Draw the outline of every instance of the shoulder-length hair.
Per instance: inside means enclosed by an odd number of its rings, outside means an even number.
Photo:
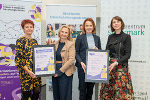
[[[114,32],[115,30],[112,25],[113,24],[113,20],[116,20],[121,21],[121,30],[123,30],[125,26],[125,25],[121,17],[117,16],[116,16],[112,18],[110,26],[111,26],[111,31]]]
[[[68,32],[69,34],[67,39],[70,41],[74,40],[72,39],[72,35],[70,27],[66,25],[62,25],[60,29],[59,30],[58,35],[60,39],[60,32],[61,32],[63,28],[67,28],[68,30]]]
[[[88,18],[84,20],[83,24],[82,33],[85,34],[86,32],[85,28],[85,24],[88,20],[89,21],[92,23],[93,27],[92,34],[95,34],[96,32],[96,26],[94,20],[92,18]]]

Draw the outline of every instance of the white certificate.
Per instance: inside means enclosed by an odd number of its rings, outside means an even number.
[[[35,75],[40,76],[44,76],[51,75],[55,74],[55,68],[56,64],[55,59],[55,46],[53,45],[35,45],[37,46],[33,46],[33,63],[34,61],[33,68],[33,73],[34,71]]]
[[[88,82],[93,82],[97,83],[102,82],[108,82],[109,72],[108,68],[109,64],[109,51],[105,50],[95,50],[89,49],[88,51],[87,49],[86,63],[87,67],[86,65],[86,70],[85,81]]]

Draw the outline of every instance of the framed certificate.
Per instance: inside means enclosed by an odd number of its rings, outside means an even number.
[[[107,50],[98,50],[88,49],[86,52],[86,68],[85,81],[88,82],[103,83],[107,83],[109,78],[109,68],[108,70],[109,62],[109,51]]]
[[[33,72],[34,72],[36,76],[46,76],[55,74],[55,70],[56,62],[55,58],[56,60],[55,55],[55,45],[36,45],[34,46],[33,47]]]

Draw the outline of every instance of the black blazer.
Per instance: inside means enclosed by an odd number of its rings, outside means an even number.
[[[76,67],[78,67],[82,65],[80,63],[82,62],[86,64],[86,49],[88,49],[88,46],[86,34],[81,34],[83,35],[78,35],[78,36],[75,43],[76,55],[76,65],[75,63]],[[97,48],[101,50],[101,46],[100,37],[94,34],[93,34],[95,45]]]
[[[132,46],[131,41],[131,36],[127,34],[125,34],[122,30],[120,34],[113,34],[109,35],[106,47],[106,49],[110,51],[110,53],[109,53],[111,58],[116,58],[119,65],[128,65],[128,59],[130,58],[131,54],[131,50]]]

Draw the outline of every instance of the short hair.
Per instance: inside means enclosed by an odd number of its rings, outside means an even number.
[[[67,28],[69,33],[69,35],[67,39],[70,41],[74,40],[72,39],[72,35],[70,27],[66,25],[62,25],[60,29],[59,30],[58,35],[60,38],[60,32],[61,32],[63,28]]]
[[[21,24],[21,25],[24,30],[24,26],[27,24],[32,24],[34,28],[34,22],[32,20],[26,19],[22,21]]]
[[[85,34],[86,32],[85,28],[85,24],[88,20],[89,21],[92,23],[93,27],[92,34],[95,34],[96,32],[96,26],[94,20],[92,18],[88,18],[84,20],[83,25],[82,33]]]
[[[114,32],[116,30],[112,27],[112,23],[114,19],[115,20],[121,21],[121,30],[123,30],[125,26],[125,25],[121,17],[117,16],[116,16],[112,18],[110,26],[111,26],[111,31]]]

